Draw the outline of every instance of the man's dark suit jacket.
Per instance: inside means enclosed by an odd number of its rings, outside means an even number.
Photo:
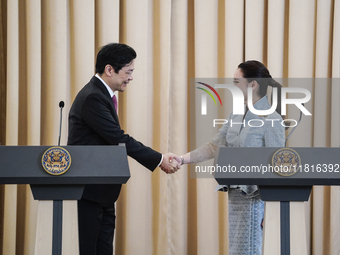
[[[153,171],[161,161],[162,155],[150,148],[145,146],[130,136],[124,133],[120,126],[117,114],[112,100],[106,87],[97,77],[93,76],[89,83],[85,85],[76,97],[70,110],[69,117],[69,128],[68,145],[117,145],[120,143],[125,143],[128,155],[150,170]],[[105,185],[86,185],[84,191],[82,198],[101,203],[108,203],[115,202],[118,197],[120,191],[121,185],[115,185],[107,184]]]

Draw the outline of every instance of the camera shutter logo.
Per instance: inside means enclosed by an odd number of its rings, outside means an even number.
[[[201,113],[202,115],[206,115],[207,113],[207,99],[206,94],[202,94],[201,99],[202,103],[201,108]],[[205,86],[211,90],[217,97],[218,98],[221,105],[222,107],[222,102],[220,97],[216,90],[211,86],[205,83],[201,82],[195,82],[197,83]],[[198,89],[202,90],[208,94],[213,100],[215,104],[216,105],[217,105],[216,101],[214,97],[211,92],[210,92],[206,89],[199,87],[195,87]]]

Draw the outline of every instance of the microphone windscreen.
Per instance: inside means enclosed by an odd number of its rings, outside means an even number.
[[[64,101],[60,101],[59,103],[59,107],[62,108],[63,108],[65,104],[64,105]]]

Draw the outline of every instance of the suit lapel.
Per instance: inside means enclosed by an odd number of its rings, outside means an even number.
[[[93,82],[95,86],[97,86],[101,91],[108,99],[110,103],[111,112],[113,112],[113,117],[119,126],[120,126],[118,116],[112,100],[108,91],[103,83],[95,76],[93,76],[91,80],[91,82]]]

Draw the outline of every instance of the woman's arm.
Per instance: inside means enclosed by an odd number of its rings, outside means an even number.
[[[216,145],[210,142],[192,151],[185,154],[186,155],[181,156],[182,160],[182,164],[188,164],[197,163],[208,160],[214,157],[215,152],[217,147]]]
[[[226,146],[226,134],[228,129],[228,125],[226,123],[212,139],[211,141],[192,151],[185,154],[181,156],[182,158],[182,164],[186,164],[197,163],[205,161],[210,159],[214,157],[217,147],[220,145]]]

